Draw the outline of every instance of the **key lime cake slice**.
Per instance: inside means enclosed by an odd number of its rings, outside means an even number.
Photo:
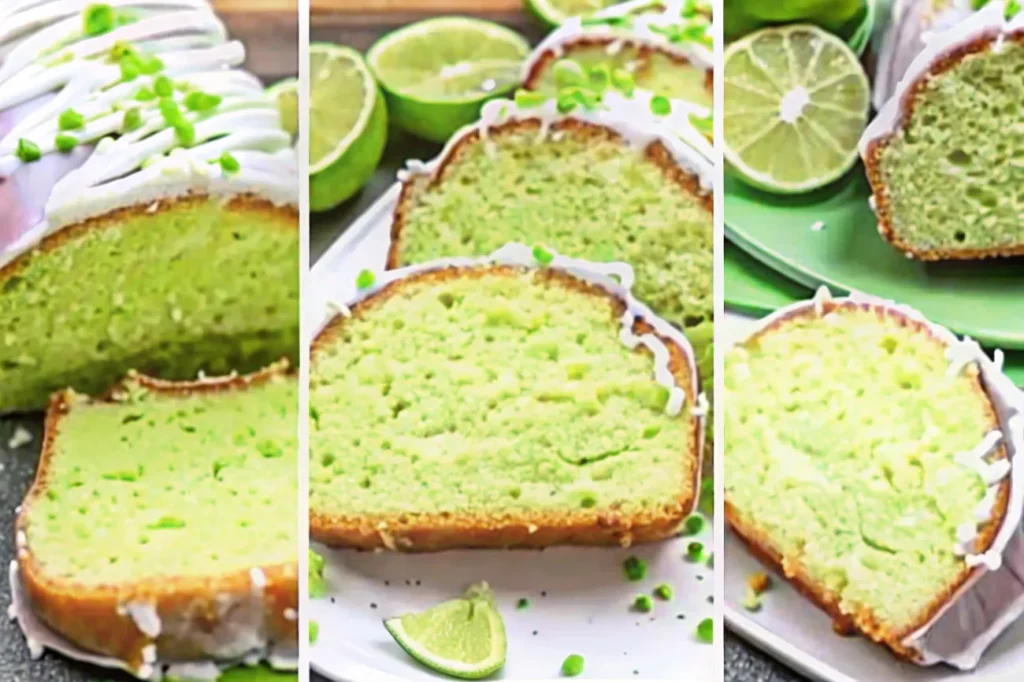
[[[754,332],[727,353],[725,365],[725,505],[727,522],[757,555],[775,567],[833,618],[838,632],[860,631],[904,658],[924,665],[944,661],[962,668],[974,668],[983,649],[1024,611],[1024,540],[1020,528],[1024,478],[1012,460],[1024,450],[1024,397],[972,340],[962,341],[908,309],[863,296],[832,300],[824,288],[814,300],[793,305],[764,320]]]
[[[629,111],[630,116],[640,118],[656,117],[692,144],[694,136],[712,137],[711,114],[713,102],[713,36],[710,16],[699,9],[696,3],[679,0],[641,1],[614,6],[587,18],[573,18],[563,24],[541,43],[523,66],[523,88],[554,96],[567,87],[582,85],[608,90],[608,97]],[[697,149],[711,157],[710,146],[700,145]]]
[[[1019,105],[1024,97],[1024,14],[1017,3],[992,2],[954,27],[931,38],[904,75],[892,97],[865,132],[860,145],[872,189],[879,230],[883,238],[910,257],[925,260],[973,259],[1024,254],[1024,135],[1020,134],[1024,118]]]
[[[0,386],[0,413],[43,408],[50,393],[70,385],[87,394],[103,391],[132,368],[170,379],[257,369],[280,357],[297,355],[298,299],[297,172],[289,135],[282,129],[275,103],[255,77],[239,69],[246,55],[242,44],[228,40],[223,26],[204,0],[117,0],[106,4],[59,1],[6,3],[0,10]]]
[[[360,276],[361,294],[323,327],[313,344],[311,374],[310,519],[312,538],[330,545],[428,552],[457,547],[541,547],[558,544],[607,545],[656,541],[674,535],[697,501],[706,400],[700,395],[692,351],[685,337],[628,294],[633,272],[627,266],[594,264],[560,257],[543,249],[511,245],[488,258],[445,260],[391,272],[375,285],[368,272]]]
[[[159,678],[165,664],[211,660],[232,663],[247,658],[297,653],[297,433],[297,382],[284,361],[256,374],[173,384],[133,373],[103,399],[92,399],[69,390],[54,395],[48,411],[41,463],[17,519],[17,579],[29,601],[25,606],[52,631],[84,651],[117,659],[142,678]]]

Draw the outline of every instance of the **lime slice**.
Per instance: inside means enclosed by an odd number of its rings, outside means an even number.
[[[392,120],[400,127],[428,140],[444,142],[459,128],[477,120],[482,103],[489,99],[510,93],[519,83],[521,65],[529,50],[527,41],[516,33],[492,22],[460,17],[440,17],[419,22],[390,33],[373,45],[366,58],[385,92]]]
[[[550,28],[554,28],[572,17],[589,15],[619,3],[624,0],[524,0],[524,7],[529,13]]]
[[[493,596],[485,582],[469,589],[463,598],[447,601],[421,613],[408,614],[384,621],[386,629],[406,652],[425,666],[450,676],[466,679],[481,679],[499,670],[505,664],[507,643],[503,621],[496,607]]]
[[[748,182],[762,189],[787,194],[806,192],[830,183],[845,174],[858,160],[858,141],[867,122],[870,91],[868,79],[856,56],[842,40],[813,25],[796,25],[761,30],[731,45],[725,52],[725,75],[724,154],[732,169]]]
[[[359,191],[375,171],[384,150],[387,131],[387,113],[384,100],[361,55],[350,48],[316,42],[310,46],[309,57],[310,90],[309,135],[310,208],[314,211],[323,211],[335,207]]]
[[[297,79],[289,78],[278,82],[267,89],[267,94],[276,101],[281,119],[282,127],[293,139],[297,138],[299,125],[298,116],[298,104]]]

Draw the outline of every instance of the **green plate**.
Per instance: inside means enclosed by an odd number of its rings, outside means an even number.
[[[758,191],[731,177],[726,177],[725,190],[726,235],[737,245],[759,261],[798,283],[814,289],[824,283],[837,292],[859,291],[915,307],[931,320],[993,347],[1024,350],[1024,259],[996,259],[976,262],[924,263],[908,259],[882,240],[877,232],[875,217],[869,205],[869,186],[859,166],[841,181],[814,193],[793,197],[778,196]]]

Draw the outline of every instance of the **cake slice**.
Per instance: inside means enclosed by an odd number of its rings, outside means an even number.
[[[859,631],[902,657],[921,663],[936,663],[944,649],[950,662],[968,667],[1011,620],[1007,615],[1013,593],[1006,586],[1021,560],[1006,558],[1011,575],[998,576],[1005,548],[1019,528],[1021,493],[1016,475],[1011,498],[1011,444],[1020,451],[1024,438],[1019,406],[1006,409],[1007,395],[1016,400],[1018,393],[974,342],[961,341],[907,309],[864,298],[831,300],[824,289],[815,301],[797,304],[763,321],[758,330],[727,353],[725,365],[725,508],[728,525],[763,559],[775,567],[833,618],[837,632]],[[926,646],[929,631],[948,613],[942,638]],[[1003,581],[1004,600],[992,600],[992,577]],[[971,595],[968,591],[987,584],[987,593]],[[988,635],[976,644],[967,645],[988,628]],[[949,648],[961,646],[964,653],[953,656]],[[956,600],[973,602],[957,611]]]
[[[68,390],[54,396],[47,414],[43,450],[36,477],[17,519],[17,570],[34,614],[54,631],[81,649],[125,661],[141,677],[157,674],[164,663],[213,659],[232,663],[246,657],[297,652],[297,381],[283,362],[257,374],[179,383],[162,382],[134,373],[102,399],[92,399]]]
[[[170,379],[255,370],[283,356],[298,356],[298,179],[290,137],[281,127],[276,106],[255,77],[237,68],[246,57],[243,46],[227,39],[223,25],[203,0],[168,0],[160,2],[70,3],[7,3],[0,11],[0,382],[0,413],[44,408],[51,392],[71,386],[86,394],[103,391],[131,369]]]
[[[908,69],[897,89],[864,134],[861,145],[882,237],[908,256],[922,260],[973,259],[1024,254],[1024,223],[1022,216],[1024,177],[1024,139],[1020,103],[1024,97],[1024,11],[1007,18],[1008,4],[995,1],[952,28],[933,37]]]
[[[497,257],[493,260],[445,262],[399,271],[328,323],[313,343],[310,397],[310,526],[313,539],[330,545],[426,552],[459,547],[541,547],[558,544],[607,545],[656,541],[674,535],[697,501],[706,401],[700,398],[690,345],[679,332],[641,306],[613,279],[593,274],[588,265],[558,257],[547,267],[526,266],[526,259]]]

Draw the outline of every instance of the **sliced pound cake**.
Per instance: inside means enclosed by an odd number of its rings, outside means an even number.
[[[248,656],[297,652],[297,381],[284,362],[253,375],[179,383],[164,382],[133,374],[103,399],[90,399],[68,390],[55,395],[50,403],[40,466],[17,519],[17,569],[34,614],[53,630],[81,649],[126,661],[140,677],[157,674],[161,663],[214,659],[232,662]]]
[[[246,58],[242,44],[228,40],[223,26],[204,0],[167,0],[159,2],[19,2],[0,8],[0,382],[0,413],[44,408],[51,392],[70,386],[91,395],[105,390],[132,368],[169,380],[258,369],[283,356],[298,357],[298,178],[289,135],[282,131],[276,106],[255,77],[237,68]]]
[[[682,334],[635,302],[613,279],[573,274],[556,262],[542,269],[498,261],[465,261],[400,271],[387,285],[375,288],[325,327],[313,344],[311,373],[310,518],[312,538],[333,545],[429,552],[456,547],[540,547],[557,544],[607,545],[655,541],[673,535],[697,502],[705,400],[699,398],[692,352]]]
[[[755,333],[727,353],[725,365],[725,511],[729,526],[762,558],[773,565],[833,618],[838,632],[859,631],[915,663],[935,663],[920,644],[928,630],[985,572],[998,570],[1007,539],[1019,526],[1020,499],[1010,513],[1011,485],[1007,443],[1022,443],[1020,416],[1008,429],[990,377],[978,368],[983,363],[993,366],[974,342],[961,342],[909,310],[861,298],[832,300],[821,294],[816,301],[795,305],[767,319]],[[972,628],[995,627],[995,632],[976,652],[974,659],[1008,622],[998,601],[975,606],[970,617],[951,611],[953,621],[969,621]]]
[[[873,192],[873,199],[882,237],[909,256],[923,260],[970,259],[1024,254],[1024,136],[1019,133],[1024,117],[1019,107],[1024,98],[1024,11],[1007,18],[1008,4],[994,1],[954,27],[932,37],[908,69],[893,96],[865,132],[860,144]]]

